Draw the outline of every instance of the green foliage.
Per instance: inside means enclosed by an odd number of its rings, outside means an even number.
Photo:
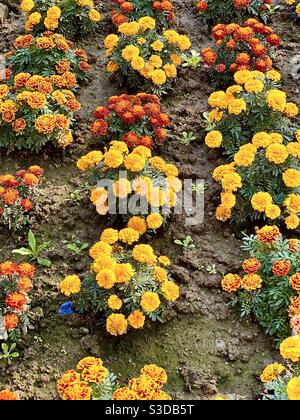
[[[82,243],[78,240],[74,240],[73,242],[63,241],[63,242],[66,246],[66,248],[70,250],[73,253],[78,256],[79,255],[85,250],[89,247],[89,243]]]
[[[92,399],[95,400],[100,400],[105,401],[112,400],[113,394],[117,387],[117,377],[112,373],[110,373],[101,383],[97,384],[93,384],[91,385],[92,391]]]
[[[16,347],[16,344],[14,343],[13,342],[10,346],[5,343],[2,343],[1,347],[2,351],[0,354],[0,360],[4,360],[8,365],[11,365],[14,361],[15,359],[19,358],[20,354],[18,352],[14,351]]]
[[[185,132],[185,131],[178,135],[177,138],[180,143],[184,145],[188,145],[192,142],[196,140],[196,138],[193,132]]]
[[[202,60],[200,53],[194,50],[191,50],[191,55],[183,54],[182,57],[183,62],[182,67],[188,67],[194,69],[192,70],[196,70],[201,64]]]
[[[193,243],[193,239],[189,234],[184,240],[180,240],[178,239],[174,240],[174,242],[175,244],[180,246],[187,250],[191,250],[195,248],[195,244]]]
[[[50,247],[51,242],[42,242],[39,246],[37,243],[36,238],[32,231],[30,230],[29,230],[27,238],[28,244],[28,248],[23,247],[18,249],[14,249],[11,253],[16,254],[28,257],[30,261],[35,261],[38,265],[46,267],[50,267],[51,266],[51,262],[49,259],[45,258],[40,255],[42,252]]]
[[[300,253],[289,250],[289,242],[281,237],[271,246],[267,245],[260,241],[253,235],[249,236],[245,235],[243,241],[243,249],[249,253],[251,257],[258,259],[261,264],[261,268],[257,273],[263,279],[263,284],[261,288],[251,292],[246,290],[238,291],[235,297],[231,301],[230,306],[240,305],[241,317],[252,315],[257,319],[259,323],[272,338],[276,341],[280,341],[291,334],[290,320],[288,310],[291,303],[291,298],[298,295],[290,284],[290,277],[299,270],[300,260]],[[273,274],[272,269],[274,262],[283,260],[288,261],[291,265],[290,272],[285,276],[280,277]]]

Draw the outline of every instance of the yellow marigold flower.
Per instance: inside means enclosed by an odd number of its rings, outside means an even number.
[[[257,274],[248,274],[244,276],[241,281],[241,287],[245,289],[245,290],[252,291],[256,290],[262,287],[262,278]]]
[[[129,228],[125,228],[119,231],[119,240],[130,245],[139,240],[139,234],[136,230]]]
[[[155,292],[146,292],[142,295],[141,299],[140,304],[142,308],[145,312],[153,312],[158,309],[161,303],[158,294]]]
[[[158,259],[159,263],[163,265],[164,266],[169,266],[171,263],[170,259],[166,256],[160,256]]]
[[[296,213],[300,212],[300,195],[294,194],[289,194],[284,202],[284,206],[286,206],[288,211],[291,213]]]
[[[275,364],[271,364],[266,367],[260,377],[261,381],[265,383],[268,382],[277,380],[278,376],[284,372],[285,371],[285,367],[282,364],[274,363]]]
[[[33,13],[28,16],[28,20],[30,24],[34,26],[40,23],[40,22],[42,18],[41,14],[37,12],[35,12]]]
[[[102,242],[106,243],[111,245],[117,242],[119,237],[119,231],[111,228],[106,228],[102,233],[100,238]]]
[[[163,63],[163,62],[160,56],[158,55],[151,55],[150,60],[149,58],[149,62],[154,68],[158,68],[158,69],[162,67]]]
[[[298,142],[291,142],[287,144],[287,149],[290,155],[291,155],[295,157],[300,158],[300,143]]]
[[[298,336],[291,336],[284,340],[280,345],[280,353],[283,358],[286,359],[290,360],[295,363],[299,362],[300,358],[300,337]]]
[[[161,289],[162,293],[163,293],[165,298],[169,301],[174,301],[178,299],[180,295],[180,289],[178,285],[177,285],[172,281],[166,281],[162,284]]]
[[[285,218],[285,222],[288,229],[294,229],[298,228],[299,224],[300,224],[299,217],[295,214],[291,214]]]
[[[134,154],[136,154],[146,159],[151,157],[152,155],[151,150],[147,147],[141,145],[136,147],[135,147],[132,152]]]
[[[125,142],[113,140],[113,141],[110,142],[110,150],[116,150],[121,152],[122,154],[127,153],[128,153],[128,147],[126,143]]]
[[[297,5],[295,10],[297,15],[300,16],[300,4]]]
[[[147,225],[144,219],[138,216],[134,216],[128,220],[128,227],[135,230],[141,235],[145,233],[147,229]]]
[[[211,94],[208,99],[208,102],[211,107],[225,109],[228,107],[228,102],[226,93],[223,91],[216,91]]]
[[[213,130],[208,133],[205,138],[205,143],[208,147],[213,148],[217,148],[221,146],[223,137],[221,132]]]
[[[127,45],[122,51],[122,56],[127,62],[131,62],[134,57],[139,56],[140,51],[139,48],[133,45]]]
[[[177,75],[177,70],[175,65],[173,64],[165,64],[163,67],[164,70],[167,77],[172,78],[176,77]]]
[[[291,118],[293,118],[297,116],[299,112],[299,109],[296,104],[295,104],[291,102],[287,103],[284,111],[287,116]]]
[[[167,176],[166,182],[166,186],[176,192],[178,192],[182,190],[182,183],[179,178],[178,178],[175,176]]]
[[[161,227],[163,223],[163,219],[161,215],[158,213],[153,213],[149,215],[148,215],[146,219],[147,225],[149,229],[151,229],[155,230]]]
[[[140,28],[140,24],[137,22],[134,21],[130,22],[126,22],[118,26],[118,31],[123,34],[127,36],[132,36],[136,35],[139,32]]]
[[[116,278],[115,277],[114,271],[111,269],[103,269],[99,271],[96,276],[96,280],[99,287],[101,287],[105,289],[110,289],[114,286]]]
[[[106,328],[109,333],[114,336],[122,335],[126,334],[128,325],[125,316],[122,314],[112,314],[107,318],[106,323]]]
[[[157,258],[154,253],[153,248],[149,245],[143,244],[139,244],[141,245],[137,245],[133,248],[132,255],[135,260],[141,263],[152,264],[154,264],[157,260]]]
[[[224,205],[219,205],[216,210],[216,219],[220,221],[224,222],[230,218],[232,214],[231,208]]]
[[[143,328],[145,321],[145,317],[141,311],[139,310],[135,310],[134,312],[129,315],[127,319],[128,325],[135,329],[138,329]]]
[[[99,364],[94,364],[87,368],[82,370],[81,375],[82,380],[86,383],[92,383],[99,384],[107,377],[109,373],[108,371],[103,365]]]
[[[270,133],[271,143],[275,143],[282,144],[283,142],[283,138],[282,134],[278,133]]]
[[[102,255],[110,256],[110,255],[112,251],[112,247],[107,243],[101,240],[93,245],[90,249],[89,252],[89,254],[94,260],[98,258],[101,258]]]
[[[114,34],[110,34],[105,38],[104,43],[105,48],[109,49],[113,49],[114,48],[118,45],[119,41],[119,37],[118,36]]]
[[[139,45],[143,45],[147,42],[145,38],[141,37],[139,38],[138,39],[138,43]]]
[[[221,181],[223,189],[229,191],[236,191],[240,188],[242,187],[242,180],[240,175],[236,173],[232,172],[233,173],[225,174]]]
[[[113,310],[120,310],[122,306],[123,303],[121,299],[116,295],[111,295],[108,300],[107,303],[108,307]]]
[[[103,365],[103,361],[99,358],[91,357],[85,357],[79,361],[76,367],[77,370],[80,370],[87,369],[94,365],[98,365],[102,366]]]
[[[163,283],[168,280],[168,274],[166,270],[160,267],[156,266],[154,269],[155,277],[158,282]]]
[[[91,9],[88,14],[90,20],[94,22],[99,22],[101,19],[101,14],[95,9]]]
[[[257,93],[255,94],[262,92],[264,88],[264,83],[260,80],[255,79],[251,80],[248,80],[245,84],[245,90],[248,92],[253,93]]]
[[[131,264],[129,263],[122,263],[120,264],[116,264],[116,266],[114,268],[115,275],[116,279],[115,282],[118,283],[125,283],[129,281],[130,281],[134,274],[134,270]]]
[[[152,188],[152,180],[148,177],[143,176],[135,179],[132,182],[132,187],[135,192],[136,193],[142,196],[147,196],[149,192]]]
[[[269,193],[265,192],[258,192],[253,195],[251,200],[251,204],[254,210],[256,210],[260,212],[264,212],[266,209],[266,207],[271,205],[272,203],[272,197]]]
[[[155,85],[163,85],[166,81],[167,79],[166,74],[163,70],[159,69],[155,69],[157,70],[154,70],[151,77],[152,81]]]
[[[247,107],[247,106],[246,102],[242,99],[234,99],[229,105],[228,110],[230,114],[239,115],[244,111],[246,111]]]
[[[269,161],[274,163],[277,164],[281,164],[285,162],[288,157],[289,156],[287,147],[285,145],[281,144],[273,143],[275,144],[270,144],[266,149],[266,156]]]
[[[177,43],[181,51],[183,51],[187,50],[191,47],[191,43],[190,38],[184,35],[180,35]]]
[[[139,71],[143,69],[145,65],[145,62],[143,58],[139,56],[135,56],[137,57],[133,57],[133,59],[131,61],[131,65],[133,69]]]
[[[271,89],[273,90],[268,91],[266,95],[266,100],[269,107],[275,111],[280,112],[284,112],[286,107],[286,96],[285,92],[282,91],[277,89]]]
[[[149,162],[150,164],[153,168],[158,170],[162,172],[165,172],[166,166],[166,164],[165,160],[157,156],[154,157],[149,159]]]
[[[232,293],[237,291],[241,286],[241,279],[238,275],[230,273],[229,272],[222,280],[222,286],[223,290],[229,293]]]
[[[234,76],[234,78],[235,82],[239,85],[243,85],[250,80],[251,80],[253,79],[253,75],[251,71],[247,70],[241,70],[237,72],[236,72]]]
[[[274,70],[271,70],[267,72],[266,76],[271,80],[278,82],[281,80],[281,74],[278,72]]]
[[[295,169],[287,169],[283,174],[283,180],[286,186],[290,188],[296,188],[300,186],[300,171],[299,171]]]
[[[265,148],[271,144],[272,144],[272,140],[270,135],[268,133],[264,132],[259,132],[254,135],[252,140],[252,144],[257,147],[260,148],[260,147]]]
[[[103,157],[103,155],[101,151],[93,151],[82,157],[77,161],[77,168],[84,172],[85,171],[90,168],[94,168],[95,167],[102,161]]]
[[[274,204],[270,204],[272,205],[268,205],[265,210],[265,213],[268,218],[273,220],[279,217],[280,217],[281,213],[280,207]]]
[[[164,47],[164,43],[162,41],[158,40],[154,41],[151,45],[151,48],[155,51],[162,51]]]
[[[144,375],[150,377],[157,385],[157,386],[161,387],[167,383],[168,377],[166,371],[162,368],[154,364],[149,364],[151,365],[145,365],[141,370],[141,375]]]
[[[224,114],[224,112],[222,111],[218,111],[217,109],[213,109],[215,110],[210,111],[209,115],[209,119],[211,123],[213,123],[221,121]]]
[[[149,29],[153,30],[156,26],[156,24],[155,19],[152,18],[148,16],[143,16],[145,17],[141,17],[138,22],[140,27],[142,31],[145,31]]]
[[[111,149],[105,153],[104,156],[104,163],[110,168],[118,168],[123,162],[123,157],[122,153],[117,150]]]
[[[117,263],[115,259],[105,254],[95,260],[91,267],[92,270],[97,273],[103,269],[114,269]]]
[[[227,164],[225,165],[221,165],[216,168],[215,169],[213,172],[213,176],[214,180],[218,181],[218,182],[222,180],[223,177],[227,174],[235,173],[234,172],[234,166],[231,164]]]
[[[240,149],[234,156],[234,162],[235,162],[237,166],[243,166],[247,167],[251,165],[254,161],[256,156],[256,153],[254,152],[250,152],[241,148]]]
[[[300,376],[292,378],[287,384],[286,389],[288,400],[300,400]],[[300,13],[300,6],[299,8],[299,15]]]
[[[179,173],[178,168],[173,164],[166,164],[163,171],[166,175],[168,177],[178,177]]]
[[[114,73],[119,69],[119,65],[118,63],[113,61],[109,61],[106,68],[109,73]]]
[[[65,278],[65,279],[60,282],[60,291],[66,296],[70,296],[70,295],[79,293],[81,289],[81,283],[80,278],[76,275],[71,275],[66,277]]]
[[[124,160],[124,164],[126,169],[132,172],[139,172],[143,170],[145,166],[146,162],[146,159],[143,157],[135,153],[129,153]]]
[[[131,192],[131,185],[129,180],[121,178],[120,180],[114,182],[113,186],[113,190],[116,197],[121,198],[126,198]]]
[[[154,68],[150,63],[146,63],[144,67],[140,72],[141,75],[146,78],[149,79],[151,78],[153,73],[155,69]]]
[[[26,13],[30,12],[35,6],[35,4],[33,0],[23,0],[20,6],[23,12],[24,11]]]
[[[100,205],[105,203],[107,199],[108,195],[106,190],[102,187],[95,188],[97,189],[92,190],[90,199],[93,204],[95,205],[100,204]]]
[[[226,191],[221,193],[221,204],[226,208],[231,209],[235,207],[236,202],[236,198],[234,194],[230,191]]]
[[[233,85],[229,87],[228,87],[226,91],[226,94],[234,95],[242,92],[243,90],[243,88],[241,86],[237,85]]]
[[[174,53],[171,53],[170,57],[172,62],[177,66],[179,66],[182,62],[182,60],[180,56]]]
[[[57,6],[51,6],[47,11],[47,17],[50,19],[56,20],[60,18],[61,14],[61,9]]]
[[[173,30],[167,30],[163,32],[163,35],[166,40],[171,43],[174,44],[178,43],[179,39],[179,35],[177,31]]]

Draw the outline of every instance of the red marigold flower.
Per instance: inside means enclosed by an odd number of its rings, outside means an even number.
[[[157,128],[156,130],[155,128],[155,136],[157,140],[162,141],[166,140],[167,136],[167,131],[165,129],[161,128]]]
[[[244,260],[244,261],[242,265],[243,270],[248,274],[253,274],[260,270],[261,266],[261,265],[260,261],[256,258],[251,258]]]
[[[112,21],[115,26],[118,26],[122,24],[123,23],[127,22],[127,17],[125,15],[115,12],[113,12],[112,17]]]
[[[98,119],[102,119],[108,116],[109,114],[109,112],[108,108],[107,108],[103,106],[98,106],[100,107],[97,107],[94,113],[95,118]]]
[[[21,276],[25,276],[32,277],[35,273],[35,271],[36,269],[34,265],[27,263],[23,263],[19,264],[18,268],[20,275]]]
[[[16,173],[16,177],[17,176],[21,178],[23,178],[26,174],[27,173],[25,169],[24,171],[23,169],[19,171]]]
[[[146,103],[144,106],[144,110],[147,116],[152,117],[158,117],[161,111],[161,108],[159,104],[153,103]]]
[[[16,394],[6,389],[1,391],[0,392],[0,400],[16,400],[18,399]]]
[[[128,132],[123,136],[123,140],[128,146],[132,148],[132,147],[136,147],[138,144],[139,138],[137,134],[133,132]]]
[[[281,260],[277,260],[279,261],[275,261],[272,267],[272,271],[275,276],[279,276],[284,277],[282,276],[287,276],[291,269],[291,264],[289,261]]]
[[[129,112],[125,112],[120,116],[124,123],[127,124],[133,124],[135,121],[135,117],[133,113],[128,111]]]
[[[16,328],[19,324],[19,319],[17,315],[15,314],[9,314],[4,317],[4,326],[6,330],[6,331],[10,331]]]
[[[122,3],[120,8],[123,14],[124,13],[129,13],[133,11],[134,9],[134,7],[132,3],[125,1],[126,2]]]
[[[250,62],[250,56],[246,53],[241,53],[237,55],[236,59],[236,63],[240,65],[240,64],[244,65],[248,65]]]
[[[248,7],[250,3],[250,0],[233,0],[233,4],[235,8],[240,9],[244,9]]]
[[[151,137],[149,136],[141,136],[139,139],[139,145],[141,145],[150,148],[148,149],[152,149],[153,145],[153,142]]]
[[[31,288],[32,287],[32,283],[29,277],[27,277],[23,276],[25,277],[20,277],[18,281],[17,282],[17,286],[20,292],[22,292],[27,293]]]
[[[94,122],[91,127],[91,131],[94,136],[102,136],[106,135],[108,129],[108,125],[106,121],[102,119],[101,119]]]
[[[0,276],[11,276],[18,273],[18,265],[10,261],[6,261],[0,264]]]
[[[26,299],[25,295],[19,292],[13,292],[12,294],[7,296],[5,300],[5,302],[6,306],[12,309],[17,310],[22,310],[23,307],[26,301]]]
[[[32,209],[33,205],[32,201],[30,199],[24,198],[23,200],[22,198],[21,205],[25,211],[30,211]]]
[[[208,8],[208,4],[205,0],[201,0],[197,5],[197,9],[201,12],[203,12],[207,10]]]
[[[206,65],[210,66],[215,63],[217,59],[217,55],[215,51],[211,48],[206,48],[201,51],[201,53],[202,57]]]
[[[28,172],[36,176],[36,177],[40,177],[43,173],[44,171],[41,167],[37,165],[33,165],[28,168]],[[26,174],[25,172],[24,176]]]
[[[215,67],[215,71],[220,74],[221,74],[222,72],[223,74],[226,69],[226,65],[224,64],[219,64]]]
[[[280,45],[281,41],[278,35],[274,34],[269,34],[271,35],[267,36],[266,40],[269,44],[273,46],[277,46]]]
[[[300,294],[300,274],[299,272],[290,277],[290,283],[293,288]]]

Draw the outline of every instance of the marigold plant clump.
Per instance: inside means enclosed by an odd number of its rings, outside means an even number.
[[[28,73],[18,73],[14,78],[12,87],[6,84],[0,84],[0,148],[17,149],[30,149],[38,152],[47,142],[52,142],[61,147],[67,147],[73,140],[71,129],[74,113],[80,109],[80,104],[75,98],[74,93],[70,90],[76,86],[76,79],[73,73],[67,71],[61,75],[54,75],[49,77],[45,77]]]
[[[16,341],[24,334],[26,334],[28,326],[30,325],[29,319],[30,303],[29,293],[32,287],[32,279],[35,273],[35,267],[28,263],[23,263],[17,264],[11,261],[6,261],[1,263],[0,264],[0,307],[1,323],[0,327],[5,331],[4,339],[8,338],[12,341]]]
[[[7,389],[5,389],[0,391],[0,400],[13,401],[18,400],[18,396],[13,392]]]
[[[162,368],[154,364],[149,364],[151,365],[146,365],[142,368],[139,376],[131,379],[128,383],[128,385],[124,387],[116,389],[113,395],[113,400],[172,400],[171,396],[164,391],[163,388],[166,384],[168,379],[166,371]]]
[[[62,34],[71,40],[77,35],[84,35],[97,29],[102,16],[99,11],[98,1],[94,2],[93,0],[46,0],[42,1],[36,0],[23,0],[21,3],[21,8],[26,16],[26,22],[25,27],[28,32],[39,34],[45,31],[54,31]]]
[[[37,190],[40,184],[40,183],[43,170],[38,165],[29,167],[27,171],[22,169],[14,175],[8,174],[0,175],[0,225],[7,227],[10,230],[19,230],[21,229],[30,222],[31,215],[35,210],[37,195]]]
[[[241,316],[253,314],[260,324],[276,340],[285,338],[290,335],[292,330],[299,334],[300,330],[299,318],[300,314],[300,275],[299,271],[300,255],[300,241],[296,239],[284,240],[277,226],[270,226],[266,225],[253,235],[244,237],[243,249],[249,252],[250,257],[243,261],[242,267],[245,274],[241,276],[234,274],[227,274],[222,281],[222,288],[227,292],[237,294],[232,300],[232,305],[241,305]]]
[[[174,21],[176,17],[172,1],[166,0],[133,0],[129,1],[123,0],[112,0],[112,2],[119,6],[117,9],[113,10],[112,15],[112,20],[114,25],[118,26],[124,23],[137,20],[144,16],[149,16],[155,19],[157,23],[160,27],[168,27],[170,23]]]
[[[109,99],[107,106],[100,106],[96,108],[94,115],[96,119],[91,126],[91,132],[95,137],[106,138],[113,138],[125,142],[129,148],[140,146],[144,146],[151,149],[155,144],[160,143],[166,140],[168,135],[167,128],[170,123],[169,115],[162,112],[161,104],[159,98],[155,95],[143,93],[139,93],[136,95],[130,95],[124,94],[120,96],[114,96]]]
[[[273,70],[269,71],[266,75],[257,71],[241,70],[236,73],[234,77],[236,84],[231,86],[225,91],[217,91],[211,94],[208,100],[211,110],[207,116],[209,132],[205,140],[206,144],[211,148],[215,148],[222,147],[226,153],[231,154],[235,153],[241,145],[248,143],[256,133],[265,132],[270,133],[275,132],[283,135],[285,139],[292,141],[299,140],[300,136],[299,132],[293,127],[291,120],[297,116],[299,111],[297,105],[289,101],[285,92],[279,89],[278,83],[282,76],[277,72]]]
[[[241,26],[235,23],[225,24],[218,24],[212,30],[212,35],[216,44],[215,48],[206,48],[202,50],[202,55],[204,62],[209,68],[209,73],[215,85],[224,87],[233,81],[233,77],[236,72],[242,70],[256,70],[265,73],[272,69],[272,65],[271,52],[273,47],[280,45],[280,38],[274,32],[272,28],[263,24],[255,19],[249,19]],[[253,87],[252,91],[258,90],[260,92],[259,88]]]
[[[81,281],[78,276],[67,276],[60,284],[60,291],[68,297],[74,295],[74,308],[80,312],[91,311],[100,311],[102,316],[105,320],[107,332],[114,336],[122,336],[130,329],[137,330],[143,328],[147,318],[153,321],[162,321],[161,317],[166,309],[179,298],[180,289],[170,277],[167,268],[171,261],[165,256],[158,256],[149,244],[138,243],[141,234],[136,230],[128,227],[119,231],[111,228],[104,230],[99,240],[90,250],[90,255],[93,260],[90,273]]]
[[[108,73],[115,74],[124,82],[126,81],[129,86],[136,89],[138,88],[147,91],[153,91],[161,94],[171,87],[172,82],[177,76],[177,67],[182,63],[181,53],[189,49],[191,45],[191,43],[188,37],[180,34],[174,30],[156,30],[156,21],[149,16],[145,16],[136,21],[121,24],[118,28],[119,35],[111,34],[105,38],[104,43],[109,61],[107,65]]]
[[[225,221],[231,217],[239,223],[243,222],[248,218],[253,220],[260,219],[271,221],[284,221],[288,229],[296,229],[300,222],[298,216],[300,212],[300,160],[300,144],[295,136],[294,141],[286,142],[283,136],[278,133],[271,133],[261,132],[255,134],[251,143],[243,145],[233,157],[233,163],[217,167],[213,174],[214,179],[222,184],[223,191],[221,195],[221,203],[215,212],[218,220]]]
[[[167,379],[167,374],[164,369],[154,364],[146,365],[142,368],[139,376],[130,380],[127,387],[119,387],[116,376],[108,371],[101,359],[93,357],[84,357],[77,365],[76,370],[69,370],[65,372],[57,382],[57,386],[58,392],[62,400],[171,400],[172,398],[161,389],[166,385]]]
[[[264,385],[264,400],[300,400],[300,371],[299,367],[300,355],[300,335],[295,335],[285,339],[280,345],[280,354],[289,364],[285,366],[278,363],[274,363],[267,366],[262,373],[260,378]]]
[[[90,68],[87,55],[82,49],[77,48],[75,49],[72,42],[67,40],[61,34],[54,34],[50,31],[40,36],[35,37],[31,35],[26,35],[20,36],[14,41],[13,48],[10,52],[6,54],[6,62],[7,66],[12,72],[10,82],[13,82],[15,76],[20,73],[25,73],[38,74],[42,76],[62,75],[72,73],[80,81],[86,79],[86,75]],[[74,89],[78,86],[75,84]]]
[[[273,2],[272,0],[202,0],[197,0],[197,7],[201,18],[210,24],[222,22],[227,23],[234,21],[242,22],[246,16],[263,19],[261,20],[266,21],[269,16],[269,8]]]
[[[91,201],[96,207],[97,212],[102,215],[109,214],[121,214],[128,217],[139,215],[148,215],[152,213],[160,213],[167,217],[176,204],[177,196],[182,187],[181,182],[178,178],[178,170],[176,166],[168,163],[163,159],[157,156],[152,156],[151,150],[144,146],[135,147],[130,153],[126,143],[118,141],[112,141],[103,154],[101,151],[93,151],[79,159],[76,166],[87,175],[90,185],[96,186],[93,190],[90,197]],[[103,179],[111,179],[111,184],[106,187],[96,185]]]

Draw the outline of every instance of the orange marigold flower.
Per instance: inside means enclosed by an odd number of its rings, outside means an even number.
[[[5,190],[5,191],[2,196],[3,200],[4,200],[5,204],[10,205],[14,205],[18,199],[19,198],[19,194],[17,190],[8,188],[10,189]]]
[[[227,274],[222,280],[222,287],[224,291],[231,293],[236,291],[240,288],[241,284],[241,279],[238,275],[229,273],[231,274]]]
[[[0,392],[0,400],[16,400],[18,399],[16,394],[6,389],[1,391]]]
[[[22,183],[23,181],[23,185],[27,186],[31,186],[36,185],[39,183],[39,178],[35,175],[32,173],[27,173],[24,177]]]
[[[279,229],[278,227],[274,225],[275,226],[265,226],[257,231],[256,233],[258,240],[262,241],[262,242],[270,244],[271,243],[275,241],[279,238],[281,234]]]
[[[300,273],[298,272],[296,273],[292,276],[290,278],[290,283],[293,288],[300,294]]]
[[[279,276],[284,277],[282,276],[287,276],[291,269],[291,263],[288,261],[283,260],[279,260],[274,262],[272,267],[272,271],[275,276]]]
[[[255,258],[245,259],[242,265],[243,270],[248,274],[253,274],[260,270],[261,266],[261,264],[259,260]]]
[[[26,298],[24,294],[22,293],[17,292],[13,292],[12,294],[7,296],[5,300],[5,302],[6,306],[12,309],[18,310],[22,310],[23,307],[26,301]]]
[[[19,324],[19,319],[17,315],[15,314],[9,314],[4,317],[4,326],[7,331],[10,331],[16,329]]]

